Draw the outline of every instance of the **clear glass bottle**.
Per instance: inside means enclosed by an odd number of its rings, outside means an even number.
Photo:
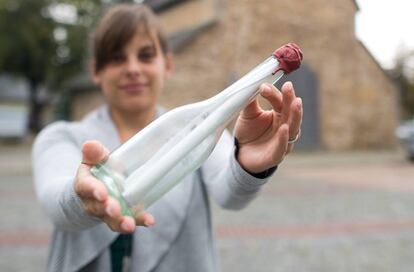
[[[257,96],[261,83],[275,83],[284,75],[298,68],[302,59],[302,53],[296,44],[288,44],[279,48],[268,58],[240,79],[212,98],[196,103],[186,105],[173,109],[158,118],[110,154],[107,161],[92,168],[91,173],[105,183],[110,195],[120,202],[122,215],[133,216],[147,208],[177,184],[189,173],[197,169],[210,155],[227,124],[250,102]]]

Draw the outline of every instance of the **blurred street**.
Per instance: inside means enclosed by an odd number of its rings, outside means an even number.
[[[272,182],[267,185],[260,196],[247,208],[239,212],[223,211],[213,204],[213,216],[217,246],[221,261],[222,271],[256,271],[299,272],[304,271],[327,272],[356,271],[395,272],[412,271],[414,265],[414,165],[405,160],[404,155],[398,152],[342,153],[298,153],[288,156]],[[22,145],[0,145],[0,271],[44,271],[51,225],[35,199],[30,170],[30,142]]]

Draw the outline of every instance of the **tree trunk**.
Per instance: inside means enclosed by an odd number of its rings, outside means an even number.
[[[38,82],[34,80],[30,80],[30,102],[29,100],[30,106],[29,104],[30,110],[28,127],[30,131],[36,133],[40,131],[41,127],[40,117],[41,109],[42,106],[40,102],[39,104],[38,94],[37,96],[38,88]]]

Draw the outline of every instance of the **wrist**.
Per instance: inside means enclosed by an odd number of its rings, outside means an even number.
[[[234,137],[235,151],[234,155],[236,160],[242,168],[245,171],[253,177],[263,179],[268,177],[274,174],[278,167],[278,165],[266,169],[261,171],[252,171],[243,165],[239,158],[240,145],[236,137]]]

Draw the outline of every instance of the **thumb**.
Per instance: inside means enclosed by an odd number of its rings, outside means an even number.
[[[109,152],[99,141],[93,140],[92,141],[88,141],[83,144],[82,149],[83,156],[82,161],[82,163],[90,165],[95,165],[101,162],[106,160],[109,154]]]
[[[250,119],[255,118],[263,112],[263,111],[259,103],[257,98],[254,98],[241,112],[241,117],[246,119]],[[259,93],[262,93],[270,88],[269,86],[265,84],[261,84],[259,88]]]

